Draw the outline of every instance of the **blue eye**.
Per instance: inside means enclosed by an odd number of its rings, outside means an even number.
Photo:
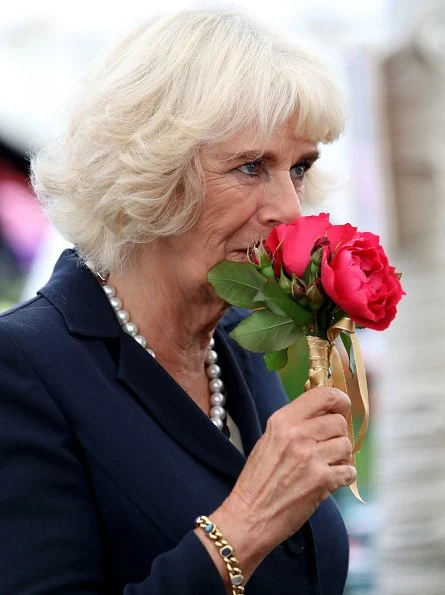
[[[293,166],[290,171],[291,172],[291,176],[298,179],[303,179],[306,172],[310,167],[310,164],[306,162],[302,163],[300,163]]]
[[[261,160],[256,160],[258,161],[249,162],[241,165],[236,168],[242,173],[252,176],[258,175],[262,173],[262,168],[263,164]]]
[[[262,159],[259,159],[254,161],[248,162],[241,165],[236,168],[239,172],[249,176],[260,176],[264,171],[264,163]],[[311,167],[312,163],[306,162],[301,162],[291,167],[290,171],[291,177],[298,180],[302,180],[307,170]]]

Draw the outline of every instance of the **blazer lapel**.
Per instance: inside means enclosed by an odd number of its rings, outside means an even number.
[[[245,458],[231,442],[222,434],[189,396],[163,368],[130,337],[122,333],[117,379],[130,391],[132,395],[142,406],[172,438],[193,456],[208,466],[223,474],[228,478],[236,481],[245,463]]]
[[[118,341],[119,349],[117,379],[170,436],[174,440],[193,456],[234,482],[238,478],[247,458],[221,433],[188,395],[156,360],[155,360],[130,337],[122,331],[106,298],[90,271],[78,262],[77,254],[72,250],[67,250],[60,257],[50,281],[38,292],[45,297],[57,308],[64,319],[70,333],[84,336],[101,338],[107,341]],[[260,423],[254,401],[246,380],[252,373],[250,359],[228,338],[224,320],[216,330],[215,339],[222,370],[222,377],[228,393],[228,408],[241,433],[245,454],[248,455],[261,434]]]
[[[227,390],[227,407],[236,424],[240,430],[245,456],[248,457],[252,449],[262,434],[260,421],[253,397],[249,386],[249,382],[253,375],[253,370],[251,360],[247,353],[228,337],[223,318],[223,321],[216,330],[215,339],[222,370],[222,378]]]

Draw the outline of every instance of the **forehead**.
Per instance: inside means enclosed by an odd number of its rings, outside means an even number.
[[[309,152],[316,152],[317,146],[315,142],[311,140],[297,135],[295,131],[295,124],[291,121],[277,127],[271,136],[267,138],[259,138],[254,131],[247,131],[241,132],[222,142],[211,147],[203,148],[201,152],[203,158],[217,159],[219,160],[254,159],[266,154],[272,155],[278,158],[282,157],[285,158],[289,156],[294,159],[298,159],[299,154],[305,154]]]

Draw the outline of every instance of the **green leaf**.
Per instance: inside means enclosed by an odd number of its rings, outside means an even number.
[[[346,332],[341,332],[340,335],[343,344],[347,352],[349,361],[349,368],[351,372],[352,376],[354,376],[356,372],[356,364],[352,347],[352,341],[349,334]]]
[[[263,288],[267,281],[257,270],[253,264],[246,262],[240,263],[224,260],[211,269],[208,274],[208,280],[215,290],[216,294],[221,298],[232,305],[244,308],[258,308],[260,304],[253,301],[259,290]]]
[[[257,352],[261,352],[280,351],[287,348],[298,340],[302,334],[290,317],[278,315],[268,310],[261,310],[251,314],[251,315],[241,321],[229,335],[247,349]]]
[[[279,351],[274,351],[268,352],[264,354],[264,359],[268,370],[272,372],[277,371],[285,367],[288,361],[288,357],[287,348]]]
[[[261,301],[274,313],[278,315],[290,317],[298,327],[307,326],[313,322],[314,316],[312,312],[302,307],[283,289],[275,282],[268,282],[256,296],[255,301]]]

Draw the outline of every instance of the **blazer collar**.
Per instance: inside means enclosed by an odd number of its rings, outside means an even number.
[[[107,338],[119,338],[121,331],[115,315],[92,272],[81,262],[75,250],[69,249],[62,252],[56,264],[52,276],[46,285],[41,289],[37,293],[48,299],[61,314],[70,333],[92,337]]]
[[[189,396],[163,368],[130,337],[122,331],[105,295],[93,275],[86,266],[81,264],[75,250],[67,250],[60,256],[49,283],[38,292],[49,300],[60,313],[70,333],[85,336],[119,340],[119,352],[117,379],[139,403],[148,414],[179,444],[192,455],[234,482],[243,468],[246,458],[214,425]],[[252,395],[246,380],[254,373],[248,355],[236,346],[226,334],[234,324],[233,313],[221,320],[215,333],[216,346],[222,369],[222,377],[228,393],[228,408],[240,430],[246,457],[261,435],[261,425]]]

